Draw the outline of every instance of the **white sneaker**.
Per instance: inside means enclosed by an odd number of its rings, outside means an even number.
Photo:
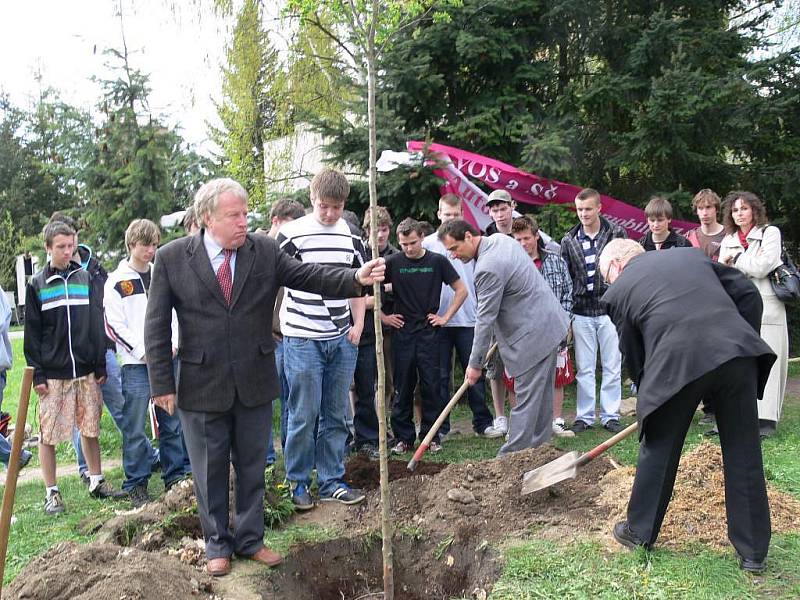
[[[482,434],[485,438],[495,438],[505,436],[508,432],[508,421],[506,417],[501,416],[494,419],[493,424],[485,429]]]
[[[559,437],[574,437],[575,433],[566,427],[563,418],[553,419],[552,428],[553,434]]]

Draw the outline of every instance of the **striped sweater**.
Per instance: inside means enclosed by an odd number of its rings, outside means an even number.
[[[307,215],[283,225],[278,235],[277,240],[282,250],[297,260],[342,267],[359,267],[363,265],[365,253],[363,243],[358,236],[353,235],[343,218],[331,226],[322,225],[313,215]],[[321,296],[317,294],[286,288],[280,310],[280,327],[283,335],[318,340],[329,340],[346,334],[350,328],[350,309],[348,300]]]

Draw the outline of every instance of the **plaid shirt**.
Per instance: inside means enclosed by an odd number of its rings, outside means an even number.
[[[573,286],[567,266],[565,262],[559,255],[546,250],[540,247],[539,253],[541,258],[541,268],[540,272],[551,288],[562,307],[568,314],[572,319],[573,295]]]
[[[571,277],[573,290],[573,314],[593,317],[602,316],[606,313],[599,300],[608,287],[598,269],[595,271],[593,291],[589,291],[586,284],[587,274],[585,259],[578,233],[583,229],[580,223],[574,227],[561,239],[561,256],[566,263]],[[598,257],[607,243],[613,238],[627,238],[627,234],[623,228],[608,221],[600,215],[601,227],[595,239],[595,243]]]

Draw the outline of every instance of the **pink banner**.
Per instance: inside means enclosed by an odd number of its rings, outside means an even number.
[[[491,221],[486,204],[487,194],[470,180],[476,179],[493,189],[506,189],[518,203],[541,205],[553,203],[567,204],[574,209],[574,199],[582,188],[569,184],[544,178],[525,172],[505,163],[484,156],[441,144],[434,143],[427,146],[427,151],[441,163],[434,171],[436,175],[446,180],[442,191],[455,193],[463,200],[467,208],[466,218],[483,230]],[[602,214],[608,220],[623,227],[632,239],[639,239],[648,231],[647,220],[643,210],[601,193]],[[683,234],[696,227],[694,223],[672,220],[671,225],[674,230]],[[410,152],[421,152],[426,149],[426,143],[419,141],[409,141],[406,146]]]

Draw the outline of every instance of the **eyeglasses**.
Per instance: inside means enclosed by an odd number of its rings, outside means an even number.
[[[614,259],[611,259],[608,264],[608,266],[605,271],[605,273],[604,274],[601,270],[601,275],[606,283],[608,283],[608,280],[612,264]]]

